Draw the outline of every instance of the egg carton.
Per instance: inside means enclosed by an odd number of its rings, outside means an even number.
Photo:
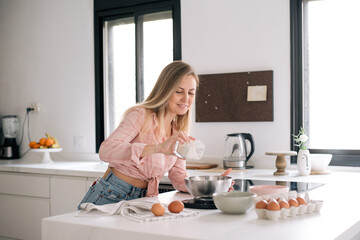
[[[305,192],[305,199],[307,203],[306,205],[300,205],[297,207],[291,206],[289,209],[283,208],[280,210],[275,210],[259,209],[255,208],[256,213],[259,219],[266,219],[273,220],[284,219],[288,217],[293,217],[300,216],[306,214],[310,214],[316,212],[320,212],[324,201],[322,200],[309,200],[309,194]],[[287,200],[298,197],[300,195],[295,191],[291,191],[286,193],[281,193],[269,195],[265,195],[259,196],[254,199],[254,206],[258,201],[264,200],[284,198]]]

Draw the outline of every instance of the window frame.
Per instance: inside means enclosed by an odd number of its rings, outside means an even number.
[[[96,131],[95,135],[96,153],[98,153],[101,143],[105,140],[104,97],[104,81],[103,36],[104,22],[110,19],[114,19],[120,16],[135,16],[138,14],[145,14],[158,12],[168,10],[172,10],[173,20],[173,52],[174,60],[181,60],[181,23],[180,0],[121,0],[94,0],[94,53],[95,75],[95,127]],[[140,89],[143,84],[143,79],[139,78],[142,70],[137,64],[136,69],[137,101],[141,100],[141,93]],[[136,59],[142,53],[136,49]],[[138,31],[136,28],[136,41],[138,41]]]
[[[301,127],[305,125],[304,115],[303,100],[304,83],[303,78],[304,75],[303,70],[303,38],[303,30],[304,2],[303,0],[290,0],[290,38],[291,48],[290,52],[291,78],[291,132],[290,136],[291,150],[298,151],[299,149],[295,144],[293,134],[296,135]],[[329,153],[333,155],[330,165],[360,167],[360,150],[326,149],[308,149],[312,153]],[[296,163],[296,157],[291,157],[291,163]]]

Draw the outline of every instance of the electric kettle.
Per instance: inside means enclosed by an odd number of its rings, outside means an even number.
[[[236,169],[240,169],[251,168],[245,165],[253,154],[255,150],[254,140],[252,135],[248,133],[232,133],[226,135],[225,144],[225,151],[223,160],[223,164],[225,169],[231,168]]]

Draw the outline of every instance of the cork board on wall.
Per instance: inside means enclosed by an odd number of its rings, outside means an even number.
[[[267,71],[245,72],[202,75],[199,75],[200,83],[196,99],[196,122],[230,122],[253,121],[273,121],[273,70]]]

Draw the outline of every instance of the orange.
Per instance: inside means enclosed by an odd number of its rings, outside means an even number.
[[[33,146],[37,143],[35,141],[31,141],[29,144],[29,147],[32,148],[33,148]]]
[[[54,140],[53,140],[49,138],[48,138],[45,143],[45,145],[49,147],[54,144]]]
[[[40,144],[36,143],[37,144],[34,144],[32,148],[35,149],[36,149],[40,148]]]
[[[47,140],[47,138],[42,138],[39,140],[39,144],[42,146],[44,146]]]

